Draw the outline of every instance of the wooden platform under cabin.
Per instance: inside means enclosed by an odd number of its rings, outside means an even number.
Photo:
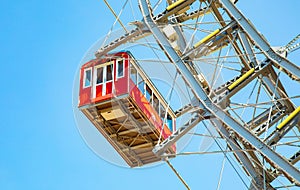
[[[160,136],[160,132],[149,120],[130,96],[126,96],[125,98],[119,99],[116,98],[111,100],[90,106],[81,110],[99,131],[108,141],[126,162],[131,167],[136,167],[160,161],[160,158],[156,157],[152,151],[154,146],[157,144]],[[175,153],[174,149],[170,148],[167,153],[171,154]]]

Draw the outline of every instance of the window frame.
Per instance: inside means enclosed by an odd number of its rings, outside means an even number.
[[[145,88],[146,80],[145,82],[141,75],[137,72],[137,84],[136,85],[137,87],[141,92],[145,97]]]
[[[123,78],[125,75],[125,59],[123,58],[121,59],[116,59],[116,79]],[[119,66],[118,62],[121,61],[122,61],[122,67],[123,69],[122,76],[119,76]]]
[[[150,102],[152,104],[151,102],[153,91],[146,82],[145,87],[145,96],[149,103]]]
[[[105,65],[105,69],[104,72],[105,76],[104,81],[105,83],[109,82],[113,82],[114,80],[114,62],[110,61],[111,62],[107,62],[109,63]],[[109,80],[107,80],[108,76],[108,72],[106,71],[108,71],[108,67],[111,67],[111,79]]]
[[[113,82],[115,77],[114,76],[114,69],[115,71],[114,61],[108,61],[110,62],[106,62],[106,63],[94,66],[94,84],[95,86],[102,85],[105,83],[109,82]],[[101,83],[97,83],[97,72],[99,68],[103,67],[101,68],[103,68],[102,78],[102,82]],[[112,74],[111,72],[112,79],[108,81],[107,78],[107,68],[108,66],[112,66]]]
[[[136,68],[131,64],[130,67],[130,78],[133,82],[136,86],[138,82],[137,76],[138,78],[138,73]]]
[[[95,69],[94,76],[95,74],[94,78],[95,82],[95,86],[96,86],[100,85],[104,83],[104,76],[105,70],[103,69],[105,69],[103,65],[98,65],[93,68]],[[102,82],[101,83],[97,83],[98,71],[99,67],[100,69],[102,66]]]
[[[83,88],[87,88],[92,86],[92,77],[93,79],[92,74],[92,67],[88,67],[90,68],[86,68],[84,69],[83,80]],[[88,71],[90,71],[90,81],[89,85],[86,85],[87,74],[85,73]]]

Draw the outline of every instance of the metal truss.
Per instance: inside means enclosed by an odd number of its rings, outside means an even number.
[[[148,0],[141,0],[139,1],[144,19],[146,25],[162,48],[171,62],[173,62],[189,87],[191,88],[195,96],[200,101],[205,113],[201,115],[213,115],[224,123],[227,128],[232,129],[238,137],[239,141],[246,142],[257,151],[261,153],[269,162],[273,167],[278,169],[288,178],[293,182],[298,183],[300,182],[300,171],[284,158],[272,149],[271,149],[269,145],[261,140],[250,131],[230,116],[219,104],[222,101],[214,101],[207,95],[206,91],[192,73],[188,64],[172,47],[168,39],[157,25],[151,14]],[[293,79],[299,80],[300,69],[295,65],[283,57],[277,54],[237,9],[231,1],[227,0],[221,0],[220,3],[239,26],[240,30],[244,32],[240,34],[243,43],[248,56],[246,58],[255,62],[255,57],[254,57],[249,43],[253,43],[260,48],[267,58],[267,60],[261,64],[257,65],[256,68],[250,69],[250,65],[247,65],[248,71],[235,80],[234,79],[224,94],[229,98],[235,94],[233,90],[238,91],[249,83],[253,79],[263,75],[265,67],[266,69],[269,64],[282,68],[285,73]],[[185,126],[181,128],[161,144],[154,149],[155,154],[161,155],[164,150],[175,142],[195,125],[195,122],[199,122],[202,120],[193,118],[193,122],[188,122]],[[254,179],[261,175],[256,172],[249,160],[248,156],[239,154],[238,157],[244,165],[247,171],[250,172]],[[226,26],[221,29],[213,33],[205,39],[193,46],[197,48],[214,36],[221,33],[220,31],[226,31]],[[228,132],[220,123],[216,122],[216,125],[224,136],[228,137]],[[241,148],[229,141],[229,143],[234,149]],[[267,82],[268,78],[263,80],[267,86],[274,85]],[[257,180],[257,186],[261,186],[259,182]],[[281,97],[282,93],[276,95]],[[186,54],[185,57],[190,55]]]
[[[300,67],[287,59],[285,54],[273,48],[269,44],[241,12],[231,0],[199,0],[200,5],[198,10],[190,10],[191,5],[196,4],[196,0],[167,1],[169,5],[161,12],[155,15],[154,14],[149,0],[138,0],[143,20],[132,22],[137,27],[98,50],[95,55],[99,57],[125,43],[143,38],[152,35],[163,52],[169,60],[176,68],[183,80],[194,96],[193,101],[175,112],[177,118],[188,113],[193,113],[190,119],[169,137],[155,147],[153,151],[158,157],[167,158],[166,150],[179,140],[198,124],[205,120],[209,120],[234,153],[235,157],[241,164],[246,172],[253,180],[250,189],[274,189],[270,183],[280,176],[284,177],[294,185],[300,185],[300,171],[295,165],[300,159],[300,151],[291,150],[292,155],[283,155],[276,149],[276,145],[288,134],[295,129],[300,129],[300,109],[289,96],[280,77],[281,72],[297,84],[300,80]],[[218,55],[212,62],[219,62],[224,47],[233,52],[233,56],[238,62],[240,67],[237,74],[217,86],[210,84],[200,71],[197,64],[204,57],[211,55]],[[238,94],[246,89],[253,83],[260,85],[257,89],[258,95],[264,89],[265,96],[270,98],[268,103],[256,103],[253,107],[253,114],[251,118],[239,116],[235,116],[231,105]],[[184,28],[192,28],[194,33],[202,31],[197,22],[201,23],[200,17],[210,14],[219,25],[196,43],[185,36]],[[169,36],[164,30],[164,26],[168,26],[170,30],[177,34]],[[262,112],[256,111],[260,105],[266,106]],[[245,109],[252,106],[247,103],[241,104]],[[284,48],[291,49],[291,45],[298,37]],[[270,167],[266,168],[262,160],[268,163]],[[248,149],[254,150],[249,152],[237,151]],[[191,24],[191,20],[195,20],[196,24]],[[260,99],[257,95],[256,102]]]

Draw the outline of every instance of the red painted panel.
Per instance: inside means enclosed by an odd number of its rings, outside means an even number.
[[[116,95],[118,96],[128,93],[128,89],[127,85],[128,87],[127,81],[129,81],[125,78],[121,80],[119,78],[118,81],[115,82],[115,87]]]
[[[90,102],[94,103],[98,103],[103,102],[109,100],[113,98],[113,95],[112,94],[108,94],[104,96],[99,96],[91,100],[93,101]]]
[[[106,94],[104,95],[111,94],[112,94],[112,82],[106,82]]]
[[[80,96],[80,98],[79,107],[85,105],[90,104],[90,95],[91,87],[87,87],[89,88],[81,89]]]
[[[103,96],[102,95],[102,91],[103,85],[101,84],[97,85],[96,86],[96,93],[95,97]],[[91,98],[94,98],[92,96],[91,94]]]

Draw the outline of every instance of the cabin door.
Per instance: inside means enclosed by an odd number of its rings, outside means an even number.
[[[110,64],[106,65],[104,73],[104,81],[103,85],[102,96],[104,96],[108,94],[112,94],[113,90],[114,73],[114,62],[113,60]]]
[[[112,93],[114,76],[114,72],[113,61],[106,63],[95,67],[94,72],[94,81],[93,94],[93,98],[104,96]]]

